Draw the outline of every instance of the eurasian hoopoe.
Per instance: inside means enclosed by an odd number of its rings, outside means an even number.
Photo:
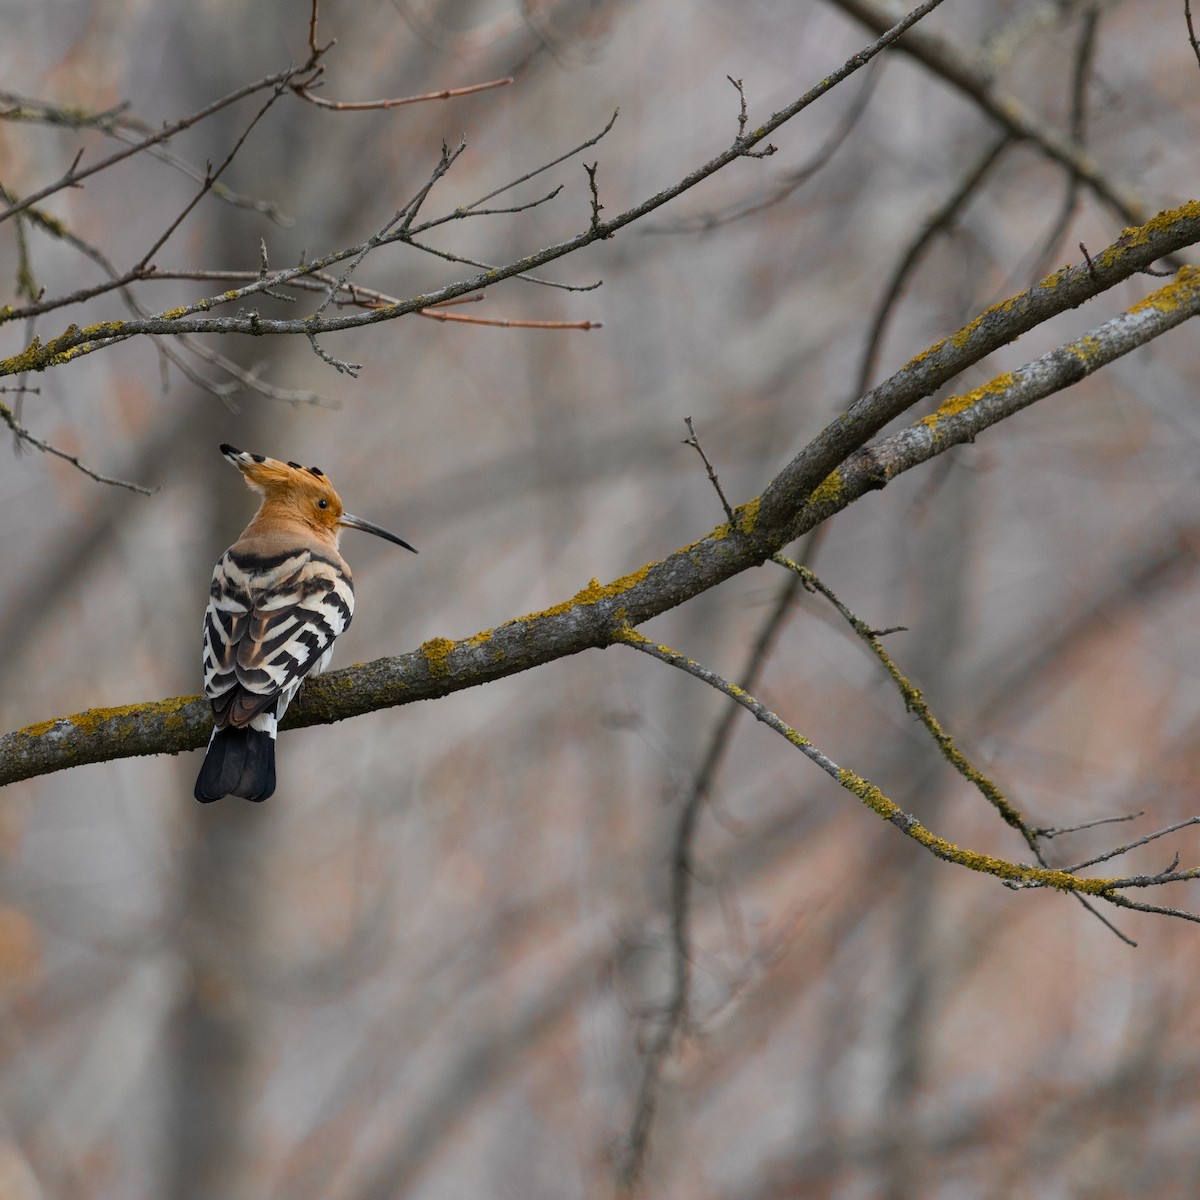
[[[339,527],[360,528],[416,552],[406,541],[375,525],[345,513],[339,496],[319,468],[278,461],[221,444],[221,453],[242,472],[248,486],[264,497],[254,519],[216,565],[203,627],[204,688],[212,706],[215,725],[195,788],[197,801],[212,802],[230,793],[254,801],[266,800],[275,790],[275,744],[278,722],[306,677],[320,673],[328,666],[334,641],[351,623],[354,601],[351,571],[338,551]]]

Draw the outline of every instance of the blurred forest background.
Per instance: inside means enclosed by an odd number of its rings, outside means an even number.
[[[676,827],[728,701],[696,681],[618,646],[435,701],[281,735],[279,792],[264,806],[190,800],[199,753],[92,765],[8,787],[0,807],[0,1195],[6,1200],[523,1197],[810,1198],[1192,1197],[1200,1193],[1200,942],[1192,924],[1106,908],[1135,950],[1067,896],[1020,890],[936,861],[743,714],[696,827],[690,1023],[640,1096],[670,977],[671,860]],[[217,443],[322,466],[353,511],[413,541],[420,558],[348,532],[359,607],[335,667],[482,630],[660,558],[723,519],[683,419],[695,425],[733,503],[747,499],[863,388],[1000,299],[1115,239],[1125,222],[1026,142],[983,160],[1003,132],[962,87],[903,52],[903,42],[773,135],[775,156],[741,160],[642,222],[537,273],[587,292],[511,280],[459,312],[501,319],[603,322],[602,330],[490,328],[411,317],[323,339],[327,352],[363,365],[357,380],[337,373],[300,338],[200,340],[274,387],[317,392],[333,405],[213,393],[230,375],[192,357],[191,379],[141,338],[23,381],[38,392],[3,397],[32,432],[105,472],[158,488],[150,498],[95,482],[61,461],[10,443],[0,457],[0,727],[200,690],[199,627],[213,564],[255,507]],[[1040,827],[1142,813],[1138,821],[1054,840],[1058,864],[1195,814],[1200,734],[1196,331],[1188,324],[834,517],[814,554],[819,574],[872,625],[908,627],[886,644],[961,744]],[[449,212],[617,124],[591,151],[607,216],[672,183],[731,143],[743,79],[752,123],[795,98],[875,37],[841,1],[323,0],[326,99],[399,97],[513,75],[510,87],[385,111],[331,112],[285,96],[251,133],[222,182],[277,206],[288,222],[208,196],[154,258],[161,267],[258,269],[262,238],[274,267],[364,240],[428,180],[444,141],[468,146],[427,202]],[[1179,1],[951,0],[915,29],[949,38],[965,74],[1026,105],[1048,128],[1076,129],[1108,176],[1141,195],[1148,215],[1195,195],[1200,74]],[[0,0],[0,88],[58,106],[127,111],[155,127],[307,56],[308,5],[164,0]],[[954,842],[1017,860],[1027,849],[944,763],[873,660],[826,603],[795,594],[755,692],[801,731]],[[174,165],[142,154],[43,205],[124,270],[182,210],[198,184]],[[650,635],[737,679],[789,579],[768,563],[651,622]],[[578,157],[504,199],[518,203],[566,184],[551,205],[447,227],[433,245],[497,264],[587,228],[591,193]],[[97,132],[0,120],[0,183],[20,197],[118,146]],[[1139,277],[1022,339],[963,377],[970,388],[1117,313],[1162,282]],[[395,246],[368,257],[355,280],[405,298],[469,274],[471,269]],[[978,167],[978,182],[908,281],[873,364],[863,363],[873,319],[898,261]],[[104,278],[75,246],[26,228],[36,284],[58,295]],[[229,154],[259,100],[180,133],[169,152],[201,171]],[[0,330],[4,353],[77,322],[125,314],[116,296]],[[1189,831],[1130,856],[1130,871],[1198,861]],[[163,281],[138,293],[154,312],[221,288]],[[20,248],[9,224],[0,246],[5,302],[15,296]],[[1200,890],[1184,883],[1161,902],[1196,909]],[[630,1159],[640,1112],[645,1161]]]

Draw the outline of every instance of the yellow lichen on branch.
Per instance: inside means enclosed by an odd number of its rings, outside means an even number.
[[[1016,863],[986,854],[964,849],[933,833],[882,793],[878,787],[843,767],[838,774],[838,782],[864,802],[871,810],[943,860],[1008,881],[1091,895],[1102,895],[1120,882],[1116,879],[1079,877],[1068,872]]]

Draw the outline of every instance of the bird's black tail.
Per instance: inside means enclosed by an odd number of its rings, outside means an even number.
[[[276,786],[275,761],[275,736],[267,731],[247,727],[237,728],[230,726],[214,730],[194,791],[195,798],[202,803],[212,802],[230,794],[260,803],[272,795]]]

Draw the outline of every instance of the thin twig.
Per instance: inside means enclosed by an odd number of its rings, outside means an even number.
[[[11,92],[0,91],[0,103],[12,103],[16,108],[0,114],[0,118],[12,118],[80,129],[94,129],[127,145],[136,144],[135,133],[143,138],[158,131],[151,125],[127,113],[128,103],[123,103],[116,108],[99,113],[89,113],[74,109],[62,109],[45,102],[21,97]],[[276,202],[241,194],[218,182],[212,190],[214,196],[223,202],[263,214],[275,223],[287,228],[293,223]],[[205,173],[162,145],[147,148],[147,153],[198,182],[203,182]]]
[[[619,114],[618,108],[601,131],[572,149],[552,160],[488,193],[471,204],[464,207],[468,210],[475,210],[478,206],[556,166],[596,144],[612,129]]]
[[[1105,899],[1116,906],[1152,914],[1174,917],[1193,922],[1200,923],[1200,916],[1193,914],[1181,909],[1135,902],[1117,891],[1106,895]]]
[[[169,125],[119,152],[82,169],[78,169],[78,158],[59,180],[11,204],[0,212],[0,223],[50,195],[69,187],[75,187],[83,180],[153,146],[160,144],[236,102],[259,91],[286,83],[311,68],[307,63],[305,67],[291,67],[233,91],[202,109]]]
[[[429,230],[451,222],[479,216],[509,215],[528,211],[552,200],[558,196],[564,186],[560,184],[543,196],[520,204],[501,208],[487,209],[472,207],[460,207],[439,217],[431,219],[409,228],[408,232],[410,236],[416,236]]]
[[[583,165],[588,177],[591,199],[591,218],[590,229],[593,236],[599,238],[607,238],[612,237],[613,233],[603,231],[600,215],[604,207],[600,202],[596,177],[598,162]]]
[[[733,510],[724,493],[716,473],[701,444],[695,431],[692,417],[688,416],[684,420],[690,435],[681,444],[692,446],[698,452],[705,466],[709,479],[717,493],[727,518],[732,525],[735,519]]]
[[[317,34],[319,0],[312,0],[310,11],[308,38],[311,59],[315,61],[319,54],[316,40]]]
[[[425,243],[416,241],[413,236],[405,240],[408,245],[447,261],[473,266],[490,273],[504,269],[493,264],[436,248]],[[525,272],[510,275],[514,279],[560,290],[576,292],[594,291],[603,285],[603,280],[597,280],[593,283],[577,285],[548,279]]]
[[[604,323],[586,320],[574,321],[562,321],[507,318],[488,318],[471,315],[446,312],[439,309],[423,309],[418,312],[419,316],[442,321],[502,328],[516,328],[562,330],[590,330],[602,328]]]
[[[410,233],[412,223],[428,195],[438,180],[442,178],[457,159],[466,149],[467,143],[464,135],[454,150],[450,151],[447,144],[443,141],[440,159],[429,179],[408,204],[404,206],[381,232],[381,236],[385,236],[396,221],[403,217],[396,236],[403,237]]]
[[[1066,827],[1035,827],[1032,832],[1041,839],[1049,840],[1053,838],[1087,830],[1109,824],[1124,823],[1137,819],[1144,815],[1144,809],[1134,813],[1097,819]]]
[[[745,143],[749,146],[754,144],[755,139],[747,139],[746,130],[748,123],[748,112],[743,80],[725,76],[738,92],[740,104],[738,122],[738,131],[735,144]],[[763,158],[773,155],[777,152],[777,146],[769,144],[761,150],[746,149],[744,153],[746,157]]]
[[[1190,0],[1184,0],[1184,11],[1188,34],[1188,38],[1199,64],[1200,62],[1200,44],[1198,42],[1192,16]]]
[[[214,172],[208,164],[202,185],[196,194],[132,269],[132,273],[139,274],[145,271],[153,257],[211,189],[233,160],[254,128],[283,94],[286,85],[281,83],[275,87],[271,95],[255,114],[222,162]]]
[[[98,482],[126,489],[147,496],[154,494],[156,490],[131,482],[102,474],[89,467],[76,456],[70,454],[35,436],[22,426],[11,409],[6,405],[0,402],[0,418],[13,432],[19,440],[69,463],[85,475]]]
[[[1179,822],[1158,830],[1138,839],[1114,848],[1094,857],[1082,861],[1064,869],[1074,873],[1082,869],[1123,855],[1134,849],[1147,844],[1160,838],[1188,827],[1200,824],[1200,815]],[[1124,818],[1111,818],[1108,820],[1120,820]]]
[[[293,85],[291,90],[301,98],[324,109],[336,111],[363,111],[389,109],[409,104],[453,98],[513,84],[513,77],[509,76],[477,84],[404,97],[365,101],[330,101],[314,94],[308,85],[299,84]]]
[[[308,320],[308,325],[316,325],[324,311],[339,290],[346,286],[347,280],[371,250],[384,243],[393,227],[400,223],[400,229],[397,236],[403,236],[431,189],[467,147],[464,137],[452,153],[443,141],[440,159],[430,177],[414,197],[391,217],[378,232],[364,243],[327,291],[321,302]],[[315,330],[309,327],[306,331],[311,346],[318,356],[341,373],[355,377],[362,364],[354,364],[335,358],[322,349],[317,342]]]
[[[652,225],[645,229],[644,233],[683,233],[706,232],[760,213],[783,202],[817,174],[846,142],[858,121],[865,112],[880,74],[873,68],[850,106],[828,138],[803,165],[788,173],[773,190],[752,200],[738,202],[720,210],[703,213],[674,222]]]
[[[347,375],[355,379],[362,368],[362,363],[353,363],[347,360],[342,360],[332,355],[323,349],[317,340],[315,333],[309,332],[308,340],[313,351],[322,361],[335,368],[338,373]]]

